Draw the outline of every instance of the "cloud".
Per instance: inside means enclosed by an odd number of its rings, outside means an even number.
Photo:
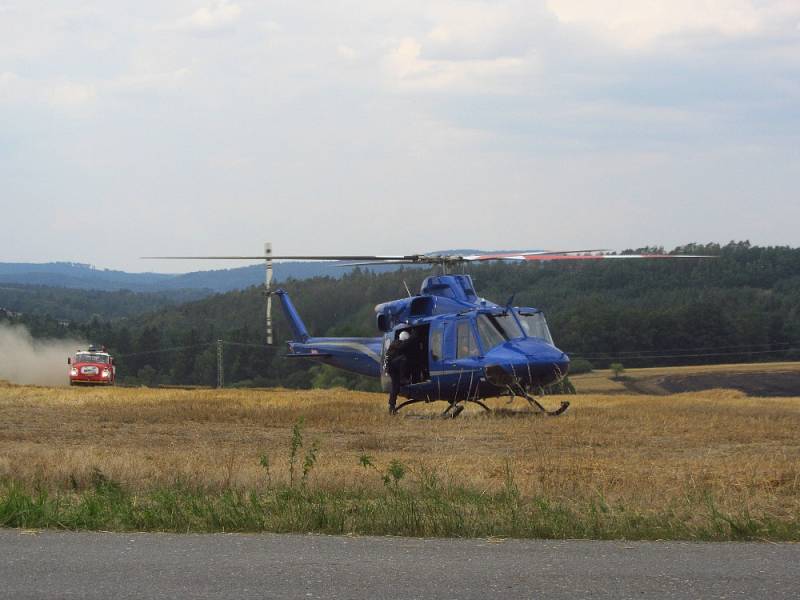
[[[47,100],[51,106],[64,109],[71,110],[80,109],[94,102],[97,97],[97,90],[96,85],[69,81],[56,84],[49,89],[46,94]]]
[[[237,4],[222,0],[217,1],[196,10],[190,15],[179,19],[164,29],[201,33],[219,32],[230,28],[238,21],[242,13],[241,7]]]
[[[467,93],[480,92],[503,94],[512,93],[515,88],[526,87],[537,75],[541,66],[540,50],[552,44],[558,23],[541,0],[508,0],[500,2],[447,0],[425,4],[425,29],[397,38],[384,56],[383,67],[390,87],[395,90]]]
[[[561,23],[589,30],[610,43],[631,49],[641,48],[666,37],[706,33],[724,36],[738,36],[756,33],[763,27],[769,9],[762,3],[755,3],[749,0],[623,0],[548,0],[548,7]]]
[[[7,71],[0,73],[0,102],[21,106],[48,106],[56,109],[68,111],[78,111],[94,103],[97,98],[97,88],[94,84],[71,81],[39,81],[23,78],[13,72]]]
[[[525,56],[541,39],[541,35],[554,20],[543,8],[541,2],[512,0],[505,2],[465,2],[434,4],[429,10],[433,25],[425,37],[425,56],[431,58],[457,60],[487,60],[512,57],[517,58]]]
[[[350,61],[354,60],[357,56],[357,52],[351,47],[345,44],[339,44],[336,49],[337,55],[346,60]]]
[[[86,82],[63,80],[39,80],[25,79],[10,71],[0,72],[0,104],[30,109],[38,107],[57,111],[67,116],[88,116],[111,95],[137,94],[141,95],[180,91],[191,75],[191,68],[183,67],[169,71],[153,71],[138,70],[109,79]]]
[[[65,247],[85,262],[97,262],[76,231],[53,224],[61,207],[83,202],[107,205],[122,227],[101,232],[109,266],[148,269],[134,258],[142,245],[176,253],[208,250],[207,234],[216,239],[214,251],[235,253],[266,236],[290,252],[301,230],[332,252],[409,251],[406,229],[371,228],[394,203],[425,212],[428,223],[412,241],[415,248],[459,245],[465,236],[485,235],[484,246],[524,245],[531,235],[551,237],[540,244],[578,243],[591,231],[595,243],[607,244],[610,236],[674,235],[641,242],[678,242],[686,224],[667,210],[678,197],[705,210],[720,210],[720,220],[699,222],[691,235],[721,231],[728,240],[766,203],[777,208],[772,214],[797,215],[794,193],[800,132],[800,3],[796,0],[660,0],[414,0],[368,3],[358,1],[290,3],[134,0],[73,2],[54,0],[45,8],[17,1],[0,23],[0,101],[7,125],[0,136],[0,201],[43,207],[41,221],[0,223],[0,238],[35,260],[62,258]],[[633,235],[601,217],[624,192],[658,217],[660,229],[641,220]],[[762,229],[765,241],[786,242],[793,234],[789,218]],[[502,203],[490,227],[478,225],[474,218],[493,202]],[[723,206],[730,197],[745,208],[734,217]],[[442,209],[444,198],[458,198],[464,211]],[[232,205],[219,220],[220,198]]]
[[[18,101],[24,97],[23,86],[23,82],[16,73],[9,71],[0,72],[0,102],[12,103]]]
[[[508,80],[521,73],[529,61],[514,57],[504,57],[489,59],[471,59],[467,60],[431,59],[425,58],[422,53],[423,46],[416,38],[405,38],[386,55],[384,62],[384,67],[390,86],[400,90],[421,91],[419,90],[462,92],[490,87],[498,93],[504,89],[503,80]]]
[[[795,96],[797,60],[792,64],[790,56],[800,57],[800,46],[790,33],[800,6],[778,1],[759,2],[710,0],[661,2],[625,0],[510,2],[436,2],[427,12],[426,29],[396,41],[384,57],[383,68],[388,90],[426,99],[430,111],[450,126],[493,134],[498,142],[516,150],[550,147],[565,149],[627,148],[636,151],[685,146],[735,135],[766,139],[778,132],[774,124],[797,112],[786,95]],[[786,57],[779,62],[773,59],[777,52]]]
[[[180,68],[168,71],[142,71],[126,74],[114,80],[109,81],[106,87],[108,89],[120,92],[137,92],[174,90],[178,90],[188,78],[191,73],[191,69],[187,67]]]

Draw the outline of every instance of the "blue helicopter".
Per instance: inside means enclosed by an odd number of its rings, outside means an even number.
[[[292,338],[288,343],[288,357],[310,359],[352,372],[380,379],[385,392],[392,384],[387,361],[387,351],[394,340],[409,338],[415,342],[405,351],[406,374],[399,388],[399,395],[406,400],[389,410],[393,413],[413,403],[443,401],[449,404],[442,414],[455,417],[463,411],[466,403],[474,403],[489,412],[485,400],[498,397],[523,397],[537,413],[554,416],[563,414],[570,404],[564,400],[556,410],[548,410],[534,397],[538,391],[563,379],[568,373],[570,361],[566,354],[555,346],[542,310],[531,307],[512,306],[513,297],[506,305],[500,305],[478,296],[471,278],[468,274],[448,274],[448,269],[458,265],[491,261],[516,261],[535,262],[627,259],[706,258],[692,255],[638,254],[612,254],[602,250],[546,251],[460,255],[421,254],[398,256],[272,256],[269,244],[264,256],[152,257],[147,258],[210,259],[258,259],[267,261],[267,297],[277,296],[292,330]],[[315,260],[340,261],[344,267],[384,264],[405,265],[433,265],[441,268],[441,273],[424,278],[419,294],[379,304],[375,308],[377,328],[382,335],[370,338],[311,337],[285,289],[270,290],[272,260]],[[268,307],[268,337],[271,342],[271,327]]]

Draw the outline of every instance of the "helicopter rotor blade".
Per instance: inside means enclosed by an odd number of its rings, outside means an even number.
[[[407,255],[300,255],[272,256],[272,260],[309,260],[332,261],[368,261],[377,264],[388,262],[429,263],[435,263],[451,261],[469,261],[514,259],[518,257],[573,253],[608,252],[608,250],[592,249],[590,250],[564,250],[554,251],[542,250],[462,256],[439,253],[426,253]],[[146,256],[140,258],[147,259],[183,259],[214,260],[266,260],[266,255],[240,255],[236,256]]]
[[[691,258],[714,258],[713,256],[703,255],[643,254],[614,254],[607,250],[575,250],[569,251],[551,252],[547,251],[499,254],[494,254],[464,257],[465,261],[476,261],[511,260],[531,262],[558,261],[585,261],[609,259],[628,259]]]
[[[405,260],[412,261],[418,255],[408,256],[386,256],[358,255],[354,256],[350,255],[339,256],[327,255],[302,255],[282,256],[274,255],[270,257],[273,260],[338,261],[366,261],[370,260],[380,262],[400,260]],[[267,260],[267,255],[243,256],[145,256],[140,258],[145,259],[168,259],[191,260]]]
[[[515,252],[493,253],[477,255],[470,255],[462,257],[464,261],[471,262],[476,261],[507,260],[530,260],[536,257],[542,257],[554,255],[571,254],[584,253],[582,254],[609,252],[611,250],[603,249],[583,249],[581,250],[562,250],[556,251],[540,250]]]
[[[542,256],[533,256],[525,257],[524,260],[529,261],[584,261],[614,259],[674,259],[697,258],[715,258],[717,257],[706,255],[682,255],[660,254],[578,254],[574,255],[570,254],[553,254]]]
[[[424,264],[418,261],[404,260],[382,260],[380,261],[371,261],[349,262],[342,262],[338,263],[334,266],[343,268],[361,266],[386,265],[403,265]]]
[[[609,259],[648,259],[681,258],[715,258],[706,255],[640,254],[616,254],[604,249],[589,249],[585,250],[573,250],[551,251],[544,250],[466,255],[452,255],[431,253],[406,255],[286,255],[280,256],[252,255],[230,256],[147,256],[142,259],[195,260],[260,260],[339,261],[343,267],[389,264],[400,265],[404,264],[433,265],[458,264],[467,262],[512,261],[540,262],[547,261],[585,261]]]

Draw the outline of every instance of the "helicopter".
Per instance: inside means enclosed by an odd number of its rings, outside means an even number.
[[[392,383],[386,358],[390,345],[396,340],[410,338],[413,342],[406,351],[406,374],[399,386],[399,395],[406,399],[395,407],[390,404],[392,414],[411,404],[442,401],[447,403],[443,416],[457,417],[469,402],[489,411],[486,399],[501,397],[525,399],[536,413],[552,416],[562,415],[571,404],[564,400],[555,410],[549,410],[534,396],[538,391],[563,379],[569,371],[570,358],[555,345],[543,312],[535,307],[513,306],[513,296],[503,305],[478,297],[471,275],[450,273],[455,266],[492,261],[537,262],[647,259],[710,258],[696,255],[646,254],[618,254],[605,250],[532,251],[479,254],[440,254],[328,256],[273,256],[268,243],[262,256],[144,257],[165,259],[265,260],[267,265],[265,289],[267,297],[267,342],[271,344],[271,297],[277,297],[291,329],[287,358],[313,360],[362,375],[380,379],[384,391],[389,391]],[[376,325],[381,335],[374,337],[315,337],[310,334],[286,290],[271,290],[272,260],[339,261],[341,266],[396,265],[432,265],[441,271],[425,278],[418,294],[408,293],[408,297],[385,302],[375,306]]]

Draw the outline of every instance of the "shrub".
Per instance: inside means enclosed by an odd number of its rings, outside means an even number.
[[[576,358],[571,360],[570,365],[569,372],[571,375],[575,375],[587,373],[592,372],[594,368],[593,364],[589,361],[585,359],[581,358]]]

